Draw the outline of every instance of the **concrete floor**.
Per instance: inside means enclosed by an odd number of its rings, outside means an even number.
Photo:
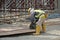
[[[28,34],[28,33],[23,35],[23,34],[18,35],[14,36],[16,35],[5,37],[0,37],[0,40],[60,40],[60,25],[54,25],[50,26],[47,26],[47,30],[46,33],[41,33],[41,35],[35,36],[37,35]]]
[[[8,36],[8,37],[0,37],[0,40],[60,40],[60,25],[50,25],[50,26],[47,26],[47,30],[46,30],[46,33],[41,33],[42,34],[37,36],[36,35],[29,34],[27,33],[27,34],[13,35],[13,36]],[[0,25],[0,28],[2,28],[2,27],[8,27],[8,26],[3,26],[8,24]],[[13,27],[16,26],[15,24],[14,25],[9,25],[10,27],[13,26]],[[49,16],[50,18],[52,18],[52,16]],[[20,26],[18,23],[17,26]],[[54,14],[54,18],[56,18]],[[60,16],[60,15],[59,15]],[[60,17],[59,17],[60,18]],[[22,26],[22,25],[21,25]]]

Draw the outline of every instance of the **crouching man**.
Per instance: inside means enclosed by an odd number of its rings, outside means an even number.
[[[39,9],[35,9],[35,11],[33,8],[29,8],[28,12],[30,13],[31,17],[31,25],[30,26],[31,28],[34,22],[36,24],[35,29],[36,29],[36,33],[34,34],[39,35],[41,31],[41,27],[42,28],[42,32],[46,32],[46,29],[45,20],[47,17],[47,13],[45,13],[45,11]]]

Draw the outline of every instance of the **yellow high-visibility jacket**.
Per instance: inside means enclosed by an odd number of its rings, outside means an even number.
[[[41,10],[34,10],[34,12],[38,12],[39,14],[34,16],[37,18],[41,17],[40,16],[44,16],[45,18],[44,14],[45,12]],[[43,14],[44,15],[42,15],[42,14]]]

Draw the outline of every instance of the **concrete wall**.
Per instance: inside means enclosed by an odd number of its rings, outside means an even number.
[[[56,4],[55,8],[55,12],[60,13],[60,0],[58,0],[58,4],[56,0],[55,2],[55,6]]]

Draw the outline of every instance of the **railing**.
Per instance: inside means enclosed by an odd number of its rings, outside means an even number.
[[[49,10],[54,10],[55,5],[54,4],[54,0],[4,0],[2,1],[0,0],[1,3],[0,4],[1,5],[0,8],[0,14],[3,16],[0,16],[1,20],[3,18],[2,22],[5,20],[15,20],[16,22],[17,18],[22,18],[20,16],[24,14],[25,19],[26,18],[26,14],[29,14],[27,12],[28,8],[32,7],[37,8],[45,9],[46,11],[46,9]]]
[[[12,9],[12,8],[17,9],[21,8],[19,9],[24,8],[25,9],[31,7],[38,8],[47,9],[51,9],[49,10],[54,9],[55,4],[54,3],[55,0],[5,0],[5,4],[1,3],[0,5],[4,5],[5,5],[7,9]],[[2,2],[3,2],[3,1],[2,0]],[[1,6],[1,7],[2,7],[3,6]]]

